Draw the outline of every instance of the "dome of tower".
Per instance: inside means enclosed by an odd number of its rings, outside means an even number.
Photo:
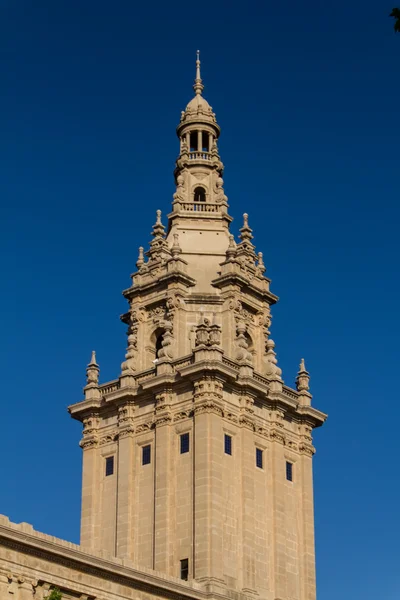
[[[185,121],[198,120],[209,122],[215,124],[216,120],[215,114],[213,112],[212,108],[206,99],[199,92],[188,104],[182,114],[181,122]]]

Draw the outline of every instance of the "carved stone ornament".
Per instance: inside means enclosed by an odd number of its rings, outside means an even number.
[[[201,346],[199,345],[210,346],[219,346],[221,343],[221,327],[216,324],[212,324],[208,318],[204,318],[196,328],[195,331],[195,346]]]
[[[133,307],[132,305],[131,314],[131,323],[138,323],[143,322],[146,320],[147,314],[145,308],[141,307]]]
[[[246,394],[242,394],[239,401],[240,402],[241,410],[242,413],[246,413],[251,416],[254,412],[254,399],[253,397]]]
[[[305,444],[301,444],[299,447],[299,452],[311,458],[315,453],[315,448],[311,445]]]
[[[206,398],[214,399],[218,400],[222,400],[223,396],[223,386],[222,382],[217,379],[210,376],[206,376],[200,380],[194,382],[194,400],[197,401]]]
[[[257,322],[255,314],[248,309],[244,308],[242,302],[236,298],[231,298],[228,303],[229,309],[234,311],[236,323],[240,322],[244,322],[249,325],[256,324]]]
[[[158,354],[159,358],[169,359],[173,359],[173,339],[172,332],[173,326],[170,321],[164,321],[164,327],[165,331],[162,337],[161,345],[161,349],[160,349]]]
[[[166,307],[164,303],[156,306],[148,310],[148,317],[153,320],[153,323],[157,325],[161,323],[166,317]]]
[[[136,433],[142,433],[151,430],[153,423],[151,422],[147,423],[143,423],[137,426],[136,431]]]
[[[244,413],[240,415],[239,420],[239,424],[253,431],[255,430],[255,425],[253,420],[249,414]]]
[[[182,420],[184,420],[190,417],[190,411],[181,411],[177,413],[176,413],[173,418],[174,422],[178,422]]]
[[[158,413],[162,411],[169,410],[173,402],[172,389],[169,388],[155,395],[155,412]]]
[[[164,413],[160,415],[157,415],[154,422],[155,426],[160,427],[158,426],[166,425],[172,422],[172,415],[168,412],[169,413]]]
[[[255,429],[256,433],[261,436],[267,438],[269,438],[270,437],[269,432],[269,430],[263,426],[257,425]]]
[[[217,414],[224,417],[223,409],[219,404],[212,400],[204,400],[195,406],[194,410],[194,414],[196,415],[204,413],[212,413]]]
[[[272,430],[270,434],[270,439],[273,441],[275,441],[283,445],[285,445],[286,441],[285,437],[281,432],[274,430]]]
[[[105,435],[100,438],[100,445],[105,445],[111,443],[113,443],[118,437],[118,433],[116,432],[112,432],[110,433]]]
[[[83,419],[83,436],[88,436],[93,434],[98,431],[99,427],[99,419],[97,414],[93,414],[95,415],[90,415],[90,416]]]
[[[252,356],[248,349],[248,344],[245,335],[247,328],[244,322],[239,321],[237,325],[237,333],[236,344],[237,346],[236,359],[241,362],[245,362],[250,363],[252,362]]]
[[[130,312],[130,321],[128,329],[128,344],[127,351],[125,355],[126,360],[122,363],[121,367],[123,373],[132,372],[136,370],[137,347],[138,327],[138,318],[143,314],[140,310],[135,310]]]
[[[233,422],[233,423],[237,423],[239,422],[239,418],[236,414],[232,413],[226,413],[225,416],[226,419]]]
[[[88,438],[83,438],[79,443],[80,447],[83,449],[88,449],[97,447],[99,443],[99,441],[97,437],[92,437]]]
[[[129,425],[119,431],[119,439],[125,438],[126,437],[131,436],[135,433],[135,429],[133,426]]]

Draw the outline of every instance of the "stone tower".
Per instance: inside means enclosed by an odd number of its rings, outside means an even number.
[[[121,318],[128,328],[127,352],[117,380],[99,384],[99,369],[94,352],[88,366],[84,400],[69,407],[72,417],[83,422],[83,463],[81,545],[89,551],[103,550],[147,568],[195,581],[210,593],[264,598],[268,600],[315,600],[315,576],[312,463],[312,429],[323,424],[326,416],[312,407],[308,373],[302,360],[294,390],[284,384],[270,333],[270,308],[278,299],[271,291],[261,252],[256,253],[247,213],[237,242],[229,231],[231,219],[222,180],[223,168],[217,145],[220,130],[211,107],[204,98],[198,55],[194,97],[183,112],[177,130],[180,147],[175,170],[176,189],[166,229],[158,210],[148,251],[141,247],[130,287],[123,292],[130,308]]]

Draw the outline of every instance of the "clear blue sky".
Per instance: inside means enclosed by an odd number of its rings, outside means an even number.
[[[135,266],[138,245],[148,245],[156,208],[168,213],[174,188],[172,173],[178,148],[175,130],[182,110],[192,95],[195,49],[201,48],[205,95],[212,105],[222,128],[220,148],[225,167],[225,187],[236,232],[243,212],[249,212],[258,250],[263,251],[273,290],[282,299],[275,308],[272,331],[286,383],[292,384],[302,355],[311,373],[315,406],[330,414],[329,422],[316,433],[315,480],[318,600],[392,600],[400,598],[399,549],[399,452],[397,423],[400,413],[397,383],[399,368],[399,176],[400,34],[396,37],[388,14],[396,0],[365,0],[203,3],[82,0],[0,0],[0,121],[1,267],[2,475],[0,512],[62,538],[78,542],[81,474],[80,425],[69,418],[65,407],[79,400],[91,349],[97,349],[102,381],[117,377],[126,346],[125,326],[118,321],[126,305],[121,295]]]

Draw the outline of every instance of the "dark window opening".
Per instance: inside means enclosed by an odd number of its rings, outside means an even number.
[[[224,440],[224,449],[226,454],[231,455],[232,455],[232,437],[226,434],[225,433]]]
[[[197,132],[198,131],[190,133],[190,151],[192,152],[196,152],[198,148],[198,144],[197,139],[198,139]]]
[[[162,347],[163,335],[163,333],[160,333],[156,339],[155,348],[155,353],[157,359],[159,357],[159,353]]]
[[[202,151],[205,152],[209,152],[209,135],[205,132],[203,132],[202,135]]]
[[[261,449],[257,448],[256,449],[256,465],[257,467],[262,469],[263,467],[263,452]]]
[[[189,451],[189,433],[185,433],[180,436],[180,452],[181,454],[190,452]]]
[[[201,187],[197,187],[194,191],[194,201],[197,202],[205,202],[206,200],[206,194],[205,189]]]
[[[114,471],[114,456],[108,456],[110,457],[106,457],[105,474],[107,476],[113,475]]]
[[[286,479],[289,481],[293,481],[293,465],[292,463],[287,461],[286,464]]]
[[[189,568],[189,561],[186,557],[185,559],[180,560],[180,577],[181,579],[186,581],[188,580]]]
[[[142,447],[142,465],[145,465],[150,464],[151,460],[151,446],[149,445],[147,445]]]

